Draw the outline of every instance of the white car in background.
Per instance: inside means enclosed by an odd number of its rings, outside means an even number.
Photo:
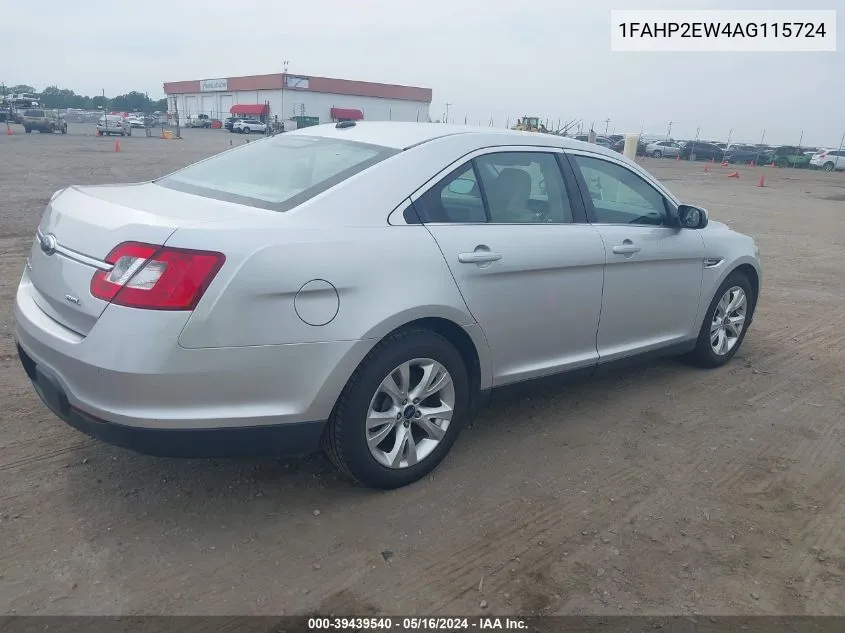
[[[835,170],[845,170],[845,149],[840,150],[821,150],[813,155],[810,161],[811,167],[824,169],[824,171],[831,172]]]
[[[232,131],[238,133],[249,134],[253,132],[264,133],[266,132],[266,125],[257,119],[242,119],[235,122],[233,125]]]
[[[657,141],[648,144],[646,147],[646,154],[655,158],[666,157],[677,157],[680,152],[680,144],[673,141]]]

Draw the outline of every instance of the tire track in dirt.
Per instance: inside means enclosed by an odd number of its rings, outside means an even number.
[[[624,504],[615,499],[605,512],[585,518],[582,513],[598,507],[597,498],[608,499],[607,495],[628,486],[633,480],[643,480],[643,473],[637,469],[622,468],[603,481],[600,487],[593,495],[574,495],[569,503],[545,509],[533,515],[505,513],[510,516],[521,516],[520,522],[515,525],[509,523],[486,533],[485,539],[497,545],[492,551],[478,547],[478,543],[470,542],[461,550],[456,551],[452,560],[425,567],[422,576],[431,578],[431,585],[426,587],[426,592],[431,592],[435,586],[447,596],[432,604],[437,612],[458,612],[467,605],[460,600],[478,584],[479,569],[492,568],[498,573],[508,566],[515,566],[523,576],[542,575],[550,562],[561,558],[565,548],[580,547],[577,554],[566,559],[569,565],[590,562],[590,554],[585,546],[595,540],[598,531],[595,525],[602,525],[602,532],[617,532],[634,518],[657,504],[670,493],[669,476],[642,483],[633,502],[624,510]],[[555,544],[559,539],[554,528],[560,525],[562,516],[571,515],[575,518],[574,532],[568,531],[561,536],[565,539]],[[498,512],[471,518],[471,522],[489,524],[498,513]],[[491,589],[504,589],[510,582],[500,582],[494,574],[489,585]],[[703,453],[689,465],[691,469],[697,469],[706,460]],[[507,561],[500,562],[502,550],[512,555]],[[623,512],[620,518],[612,519],[617,510]],[[537,607],[536,600],[522,608]],[[525,546],[528,541],[535,546]],[[536,546],[541,541],[545,544]]]

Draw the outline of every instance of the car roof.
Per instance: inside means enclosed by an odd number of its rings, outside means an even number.
[[[338,128],[336,124],[326,124],[299,129],[285,134],[315,136],[329,138],[339,138],[403,150],[431,141],[455,135],[476,135],[479,139],[479,143],[491,143],[495,145],[528,145],[556,147],[566,149],[587,149],[592,152],[615,156],[620,154],[609,149],[572,138],[543,133],[479,127],[431,123],[379,122],[358,122],[353,126]]]

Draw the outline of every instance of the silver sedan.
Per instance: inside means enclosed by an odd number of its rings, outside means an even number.
[[[144,453],[171,456],[206,456],[307,453],[321,445],[342,472],[370,487],[393,488],[413,482],[432,470],[452,448],[470,409],[494,388],[553,374],[596,371],[601,366],[649,354],[683,354],[699,367],[721,367],[737,352],[751,323],[762,280],[754,240],[709,219],[705,209],[683,203],[643,169],[614,151],[553,135],[424,124],[341,122],[274,136],[221,154],[154,181],[139,184],[67,187],[53,195],[39,224],[16,296],[14,331],[22,364],[42,400],[58,417],[90,436]]]

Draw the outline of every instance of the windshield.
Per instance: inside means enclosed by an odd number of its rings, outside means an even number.
[[[342,140],[299,135],[285,134],[254,142],[217,155],[156,181],[158,185],[210,198],[278,211],[286,211],[398,152],[391,148]]]

